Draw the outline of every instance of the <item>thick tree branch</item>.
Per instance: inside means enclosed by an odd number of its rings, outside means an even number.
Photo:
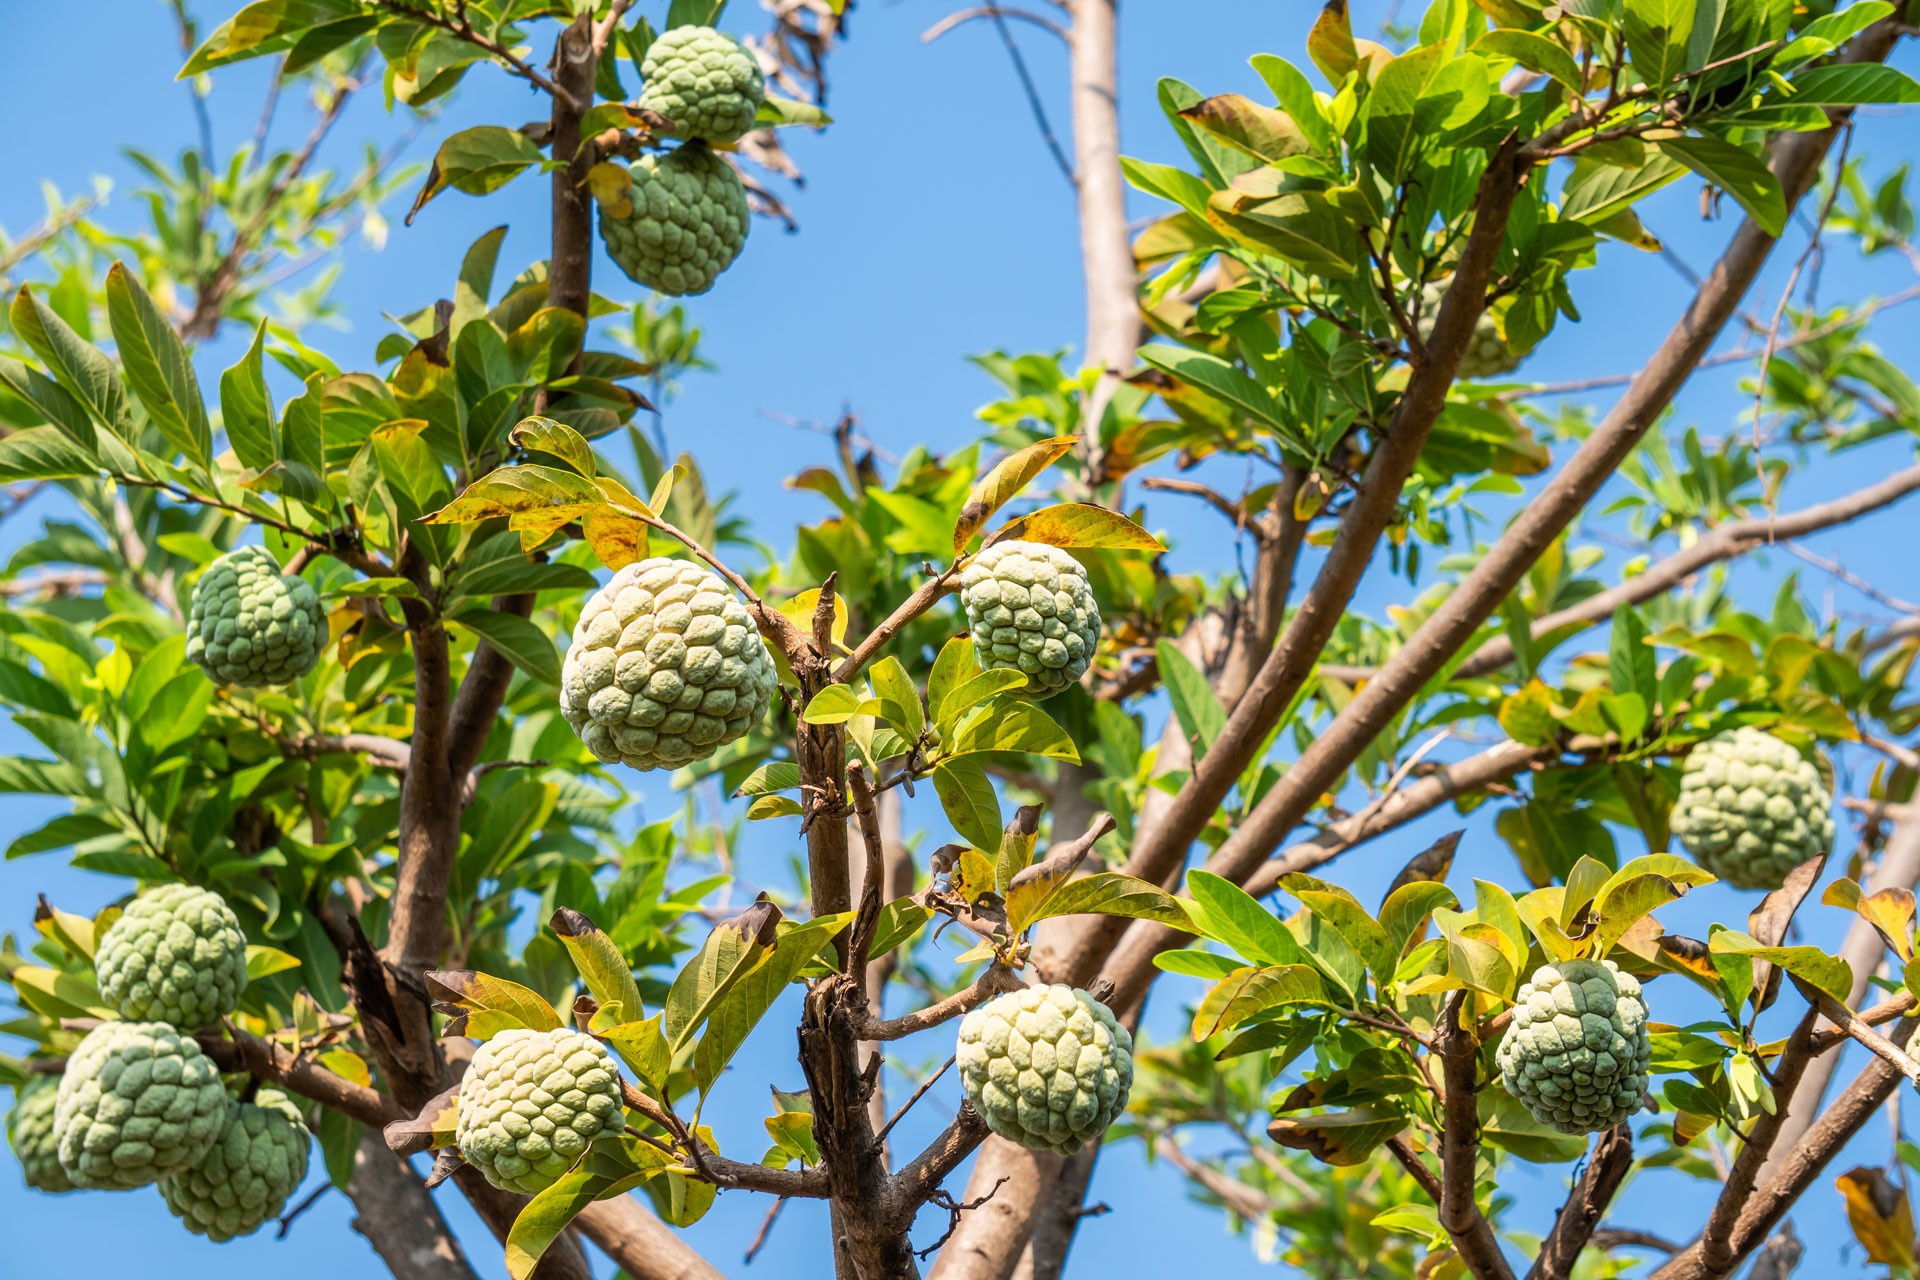
[[[1439,1223],[1448,1232],[1461,1259],[1478,1280],[1514,1280],[1489,1223],[1477,1205],[1475,1169],[1479,1149],[1478,1090],[1478,1039],[1472,1027],[1462,1024],[1469,1004],[1467,992],[1455,992],[1446,999],[1436,1033],[1436,1055],[1441,1059],[1444,1089],[1441,1153],[1441,1192],[1438,1208]]]
[[[225,1036],[214,1030],[199,1032],[196,1038],[202,1049],[224,1071],[245,1071],[262,1080],[271,1081],[300,1096],[340,1112],[376,1130],[409,1115],[407,1109],[379,1091],[337,1075],[302,1056],[296,1056],[278,1044],[231,1026]]]
[[[355,1156],[354,1171],[346,1192],[356,1211],[350,1226],[367,1240],[397,1280],[473,1280],[474,1274],[463,1249],[422,1180],[407,1163],[388,1149],[376,1128],[365,1130]]]
[[[1585,1171],[1571,1191],[1525,1280],[1566,1280],[1631,1167],[1633,1160],[1631,1128],[1623,1124],[1601,1134],[1588,1160]]]
[[[1104,481],[1105,451],[1100,432],[1107,405],[1132,366],[1144,330],[1136,296],[1136,272],[1126,213],[1126,185],[1121,167],[1117,55],[1117,0],[1070,0],[1072,27],[1069,43],[1070,96],[1086,311],[1085,361],[1100,373],[1083,406],[1081,441],[1085,489],[1090,496]]]

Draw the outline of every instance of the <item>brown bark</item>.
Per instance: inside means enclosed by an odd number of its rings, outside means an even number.
[[[1478,1280],[1514,1280],[1489,1223],[1476,1202],[1475,1174],[1479,1145],[1479,1123],[1477,1111],[1478,1041],[1474,1029],[1461,1023],[1468,1005],[1466,992],[1455,992],[1446,999],[1435,1038],[1435,1056],[1441,1060],[1444,1090],[1441,1147],[1441,1193],[1437,1206],[1439,1223],[1449,1234],[1462,1261]]]
[[[389,1151],[377,1128],[367,1128],[355,1156],[354,1174],[345,1192],[356,1208],[351,1227],[365,1238],[398,1280],[473,1280],[474,1273],[462,1249],[421,1178],[401,1158]]]
[[[1126,185],[1120,166],[1119,106],[1117,83],[1117,0],[1073,0],[1070,48],[1071,101],[1082,258],[1086,298],[1086,361],[1100,370],[1100,376],[1086,402],[1082,422],[1086,485],[1090,492],[1102,482],[1104,452],[1099,439],[1100,420],[1118,385],[1131,368],[1143,328],[1135,294],[1135,270],[1125,208]]]
[[[1601,1134],[1583,1173],[1571,1191],[1525,1280],[1566,1280],[1631,1167],[1633,1159],[1631,1129],[1623,1124]]]

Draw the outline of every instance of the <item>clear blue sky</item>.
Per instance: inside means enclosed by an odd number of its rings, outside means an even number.
[[[803,227],[796,236],[760,222],[742,258],[713,293],[688,305],[722,374],[690,378],[668,424],[675,444],[699,451],[712,486],[742,492],[764,537],[821,514],[813,499],[780,488],[781,477],[824,457],[824,440],[769,421],[766,411],[830,421],[845,404],[863,416],[863,430],[897,453],[918,441],[945,448],[966,439],[991,384],[961,357],[987,349],[1042,350],[1077,344],[1083,320],[1071,194],[1043,148],[992,27],[975,23],[928,48],[917,36],[954,5],[921,0],[861,0],[850,43],[832,62],[831,131],[790,141],[809,183],[793,202]],[[0,81],[0,119],[11,120],[0,223],[17,235],[39,217],[39,179],[75,193],[103,173],[117,184],[108,223],[140,225],[123,144],[171,155],[192,141],[194,126],[166,7],[160,0],[97,0],[94,4],[13,6],[11,75]],[[280,1243],[267,1234],[216,1248],[180,1232],[152,1192],[29,1197],[11,1176],[0,1176],[0,1221],[34,1226],[10,1236],[8,1274],[119,1265],[132,1255],[158,1279],[269,1268],[282,1280],[353,1274],[378,1262],[347,1228],[347,1202],[330,1194]],[[1153,100],[1157,77],[1175,75],[1206,91],[1262,92],[1245,58],[1266,51],[1296,59],[1316,6],[1304,0],[1129,0],[1122,19],[1123,127],[1127,152],[1167,163],[1183,159]],[[447,294],[464,247],[488,227],[510,223],[503,273],[540,255],[546,187],[529,178],[488,200],[443,195],[408,230],[395,223],[385,252],[349,251],[339,291],[351,328],[308,336],[347,366],[367,364],[386,321]],[[1215,1212],[1191,1204],[1176,1173],[1145,1167],[1135,1146],[1103,1154],[1095,1195],[1116,1211],[1085,1223],[1075,1255],[1076,1274],[1253,1273],[1261,1267]],[[1634,369],[1683,306],[1687,286],[1655,260],[1614,245],[1575,286],[1586,322],[1563,327],[1527,368],[1545,379]],[[738,1266],[767,1202],[733,1192],[690,1235],[726,1272],[781,1279],[828,1276],[824,1215],[815,1204],[791,1204],[755,1266]],[[789,1009],[772,1014],[708,1111],[726,1150],[758,1155],[766,1083],[798,1089]],[[1897,596],[1920,598],[1911,511],[1810,541]],[[120,882],[79,875],[44,857],[0,865],[0,927],[28,934],[34,893],[91,912],[125,890]],[[1614,1217],[1683,1238],[1699,1226],[1710,1191],[1662,1174],[1628,1186]],[[433,136],[478,123],[519,124],[539,109],[518,83],[484,70],[469,76]],[[1696,267],[1712,261],[1730,226],[1699,221],[1695,184],[1682,183],[1649,202],[1647,222]],[[1818,501],[1906,463],[1912,445],[1894,440],[1790,482],[1784,505]],[[1334,874],[1371,901],[1404,858],[1456,823],[1443,814],[1349,858]],[[1711,436],[1731,431],[1750,402],[1738,368],[1695,380],[1678,411]],[[253,130],[264,76],[255,65],[219,73],[211,103],[219,146],[231,147]],[[1163,500],[1153,522],[1175,534],[1178,565],[1220,572],[1230,552],[1217,524]],[[1797,1219],[1813,1268],[1839,1266],[1846,1225],[1828,1179],[1816,1185]],[[1834,303],[1905,286],[1907,269],[1887,257],[1865,265],[1836,253],[1825,263],[1822,296]],[[406,124],[382,114],[375,91],[357,102],[322,157],[344,165]],[[1920,155],[1911,116],[1868,118],[1856,146],[1880,173]],[[1527,1227],[1547,1226],[1567,1169],[1516,1165],[1506,1184],[1532,1206]],[[1710,918],[1736,922],[1750,904],[1716,885],[1666,913],[1670,929],[1699,933]],[[1066,129],[1063,55],[1044,38],[1022,35],[1058,128]],[[1479,818],[1457,873],[1514,879],[1511,858]],[[1896,313],[1875,334],[1891,358],[1912,368],[1920,351],[1912,313]],[[1175,978],[1156,995],[1150,1031],[1177,1035],[1179,1003],[1199,990]],[[1742,592],[1763,601],[1794,562],[1783,555],[1739,570]],[[504,1275],[498,1250],[447,1193],[483,1277]],[[903,1131],[909,1149],[942,1124],[953,1093],[938,1089]],[[1677,983],[1658,984],[1659,1018],[1677,1023],[1707,1015]],[[1815,601],[1849,614],[1884,612],[1846,587],[1815,579]],[[1889,1135],[1876,1125],[1832,1171],[1887,1158]],[[758,836],[746,868],[775,878],[788,849]],[[1376,574],[1359,601],[1372,611],[1406,596],[1406,585]],[[0,526],[0,555],[32,535],[44,508]],[[4,830],[40,822],[43,808],[6,796]],[[1810,907],[1809,941],[1838,941],[1837,913]],[[204,352],[203,383],[234,358],[231,337]],[[945,1043],[906,1044],[906,1066],[940,1062]],[[1769,311],[1785,276],[1776,262],[1754,305]],[[279,124],[283,140],[305,132],[307,116],[289,107]],[[1371,29],[1388,6],[1356,3],[1356,29]],[[731,26],[758,26],[758,6],[737,3]],[[209,27],[239,2],[197,4]],[[0,750],[23,750],[23,735],[0,725]],[[616,295],[626,287],[603,261],[596,279]],[[917,1237],[931,1242],[943,1225],[930,1211]],[[672,804],[652,789],[654,813]]]

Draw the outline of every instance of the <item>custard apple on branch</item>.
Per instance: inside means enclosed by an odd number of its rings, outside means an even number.
[[[1628,1119],[1641,1108],[1647,1085],[1651,1050],[1646,1007],[1639,982],[1609,960],[1573,959],[1539,967],[1516,994],[1511,1022],[1495,1053],[1504,1089],[1527,1107],[1535,1119],[1564,1134],[1583,1134],[1603,1131]]]
[[[1682,768],[1679,797],[1671,813],[1671,831],[1700,863],[1722,881],[1741,889],[1777,889],[1791,870],[1830,848],[1834,833],[1829,789],[1818,768],[1783,740],[1753,727],[1742,727],[1696,746],[1687,756]]]
[[[210,1025],[234,1010],[247,981],[246,940],[236,916],[219,895],[194,886],[171,883],[140,893],[103,935],[94,960],[101,996],[124,1017],[135,1020],[159,1020],[187,1030]]]
[[[1068,1154],[1099,1137],[1124,1109],[1133,1078],[1132,1038],[1107,1007],[1085,992],[1063,984],[1025,988],[996,998],[967,1014],[960,1024],[956,1054],[965,1096],[995,1133],[1026,1148]]]
[[[738,255],[747,237],[750,213],[744,184],[728,163],[700,142],[690,142],[661,157],[645,156],[631,165],[627,194],[632,208],[626,216],[614,216],[602,203],[599,220],[601,234],[611,259],[634,282],[673,296],[705,293]]]
[[[672,28],[652,41],[643,57],[641,71],[645,83],[638,107],[652,110],[672,121],[679,136],[730,144],[750,130],[765,95],[764,75],[752,53],[731,37],[710,27],[689,25]]]
[[[61,1193],[74,1190],[74,1185],[59,1162],[55,1129],[58,1078],[47,1075],[35,1075],[16,1089],[14,1105],[7,1120],[7,1134],[10,1145],[21,1166],[28,1186],[48,1193]]]
[[[309,1136],[302,1111],[286,1093],[263,1087],[252,1102],[231,1099],[218,1137],[202,1160],[160,1180],[159,1189],[170,1211],[192,1232],[218,1242],[249,1234],[281,1216],[286,1202],[304,1179],[309,1161]]]
[[[1065,550],[1046,544],[1008,540],[987,547],[971,560],[961,576],[962,600],[978,658],[986,668],[1016,668],[1028,677],[1023,693],[1034,698],[1048,698],[1077,682],[1087,669],[1098,646],[1101,620],[1084,566]]]
[[[597,758],[641,769],[676,768],[709,756],[749,732],[765,715],[779,680],[771,656],[746,608],[728,584],[712,570],[687,561],[653,557],[623,568],[586,603],[563,664],[560,698],[562,714]]]
[[[215,1142],[225,1122],[229,1100],[215,1065],[189,1036],[162,1022],[107,1022],[89,1032],[70,1056],[56,1099],[54,1129],[59,1162],[75,1186],[96,1189],[129,1189],[145,1185],[199,1162]]]
[[[1457,368],[1457,376],[1471,380],[1499,377],[1515,370],[1523,359],[1504,338],[1494,312],[1489,308],[1482,312],[1476,321],[1473,334]],[[1430,339],[1448,287],[1448,282],[1434,280],[1421,289],[1421,313],[1418,325],[1423,341]]]
[[[316,666],[328,635],[325,611],[312,585],[298,575],[283,575],[277,561],[265,548],[249,545],[216,559],[201,575],[195,587],[186,626],[188,656],[219,685],[248,688],[284,685],[302,678]]]
[[[617,1068],[608,1050],[595,1038],[566,1028],[543,1031],[519,1028],[502,1031],[478,1047],[462,1079],[456,1121],[456,1141],[462,1156],[498,1188],[533,1195],[553,1184],[576,1164],[596,1136],[621,1130],[624,1116]]]

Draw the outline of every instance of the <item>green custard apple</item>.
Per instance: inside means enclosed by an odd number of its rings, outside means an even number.
[[[630,214],[624,218],[611,216],[603,205],[599,214],[600,231],[610,257],[634,282],[670,295],[704,294],[739,254],[747,238],[750,216],[745,188],[730,164],[700,142],[690,142],[661,157],[645,156],[631,165]]]
[[[1647,1087],[1651,1045],[1646,1023],[1648,1015],[1639,981],[1609,960],[1574,959],[1538,968],[1515,996],[1512,1020],[1495,1053],[1504,1088],[1527,1107],[1536,1120],[1560,1132],[1572,1135],[1601,1132],[1625,1121],[1641,1108]]]
[[[502,1031],[480,1046],[465,1070],[458,1101],[456,1139],[461,1155],[498,1188],[533,1195],[553,1184],[574,1166],[597,1136],[622,1129],[624,1114],[617,1068],[608,1050],[595,1038],[566,1028],[542,1032],[521,1028]]]
[[[1736,888],[1769,890],[1780,886],[1790,870],[1831,848],[1834,832],[1829,789],[1818,768],[1783,740],[1756,728],[1743,727],[1695,746],[1683,763],[1679,797],[1671,812],[1671,832],[1708,871]]]
[[[102,937],[94,960],[99,987],[106,1002],[128,1019],[162,1021],[187,1030],[208,1026],[233,1011],[247,982],[246,941],[236,916],[219,895],[192,885],[174,884],[151,888],[138,895]]]
[[[159,1180],[159,1189],[170,1211],[192,1232],[218,1242],[249,1234],[281,1216],[284,1206],[306,1175],[309,1158],[309,1134],[301,1108],[285,1093],[264,1087],[252,1102],[231,1100],[216,1141],[200,1161]]]
[[[1476,322],[1473,335],[1457,369],[1457,376],[1471,380],[1495,378],[1513,372],[1523,360],[1505,340],[1493,310],[1483,310]],[[1419,326],[1423,340],[1431,338],[1449,282],[1435,281],[1424,286],[1421,294],[1422,308]]]
[[[956,1057],[965,1096],[995,1133],[1026,1148],[1068,1154],[1101,1135],[1125,1107],[1133,1076],[1132,1038],[1107,1007],[1083,991],[1061,984],[1027,988],[997,997],[967,1014],[960,1024]]]
[[[653,557],[622,568],[584,607],[563,664],[560,700],[563,715],[598,759],[642,769],[677,768],[710,755],[749,732],[765,715],[779,679],[771,655],[741,600],[718,574],[693,562]]]
[[[643,89],[638,106],[655,111],[674,123],[678,136],[731,144],[750,130],[765,95],[764,76],[753,54],[733,38],[708,26],[678,26],[660,35],[649,45],[642,62]]]
[[[298,575],[283,575],[276,559],[263,547],[249,545],[218,558],[202,573],[195,587],[186,626],[188,656],[219,685],[246,688],[286,685],[303,677],[316,666],[328,636],[325,610],[312,585]]]
[[[34,1075],[15,1091],[15,1101],[7,1122],[7,1134],[10,1145],[22,1168],[28,1187],[50,1193],[62,1193],[76,1189],[59,1162],[55,1130],[58,1078],[50,1075]]]
[[[1033,698],[1047,698],[1075,684],[1087,669],[1098,646],[1101,621],[1084,566],[1065,550],[1040,543],[1005,541],[986,548],[971,560],[961,576],[962,600],[979,661],[987,668],[1011,668],[1023,672],[1029,681],[1023,692]]]
[[[89,1032],[70,1057],[57,1094],[54,1127],[59,1162],[74,1186],[95,1189],[129,1189],[145,1185],[199,1162],[216,1141],[226,1118],[229,1099],[214,1064],[191,1038],[163,1022],[108,1022]]]

